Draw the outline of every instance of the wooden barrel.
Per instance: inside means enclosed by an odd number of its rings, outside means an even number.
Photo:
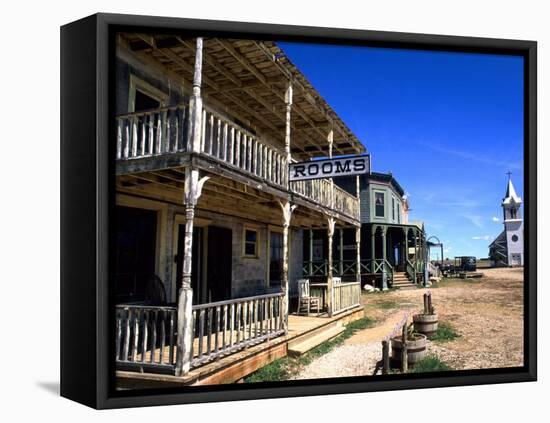
[[[438,314],[417,314],[413,316],[414,328],[415,332],[421,333],[425,335],[430,336],[437,334],[438,324]]]
[[[426,344],[426,336],[422,334],[416,333],[413,336],[415,340],[407,340],[407,345],[408,361],[407,359],[408,364],[413,365],[425,357],[427,353]],[[401,363],[402,349],[402,340],[401,336],[397,336],[391,339],[391,357],[392,361],[396,364]]]

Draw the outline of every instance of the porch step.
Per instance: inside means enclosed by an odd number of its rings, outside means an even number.
[[[323,327],[324,330],[318,332],[312,336],[305,338],[301,337],[295,341],[298,342],[289,343],[288,348],[288,355],[293,356],[299,356],[312,349],[324,342],[329,340],[337,336],[346,329],[340,325],[331,325],[327,327]]]

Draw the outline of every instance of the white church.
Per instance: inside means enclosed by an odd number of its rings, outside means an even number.
[[[517,195],[513,184],[511,178],[509,178],[505,197],[502,202],[504,230],[498,236],[489,246],[489,257],[494,261],[496,266],[523,266],[524,262],[524,249],[523,220],[521,216],[520,209],[522,202],[521,198]]]

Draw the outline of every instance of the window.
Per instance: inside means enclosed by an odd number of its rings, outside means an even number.
[[[248,228],[244,228],[244,237],[243,254],[245,257],[249,257],[258,258],[258,231],[254,229]]]
[[[375,192],[375,217],[384,217],[385,215],[385,194],[382,192]]]
[[[510,218],[512,219],[516,219],[517,215],[516,209],[515,208],[511,208],[510,211]]]
[[[515,233],[514,235],[512,235],[511,239],[513,242],[517,242],[519,238]]]
[[[396,206],[395,197],[392,197],[392,221],[395,221],[396,215],[395,217],[396,212],[395,214],[396,209],[395,211]]]
[[[269,286],[280,286],[282,278],[283,258],[283,234],[279,232],[272,232],[271,230],[269,237]]]

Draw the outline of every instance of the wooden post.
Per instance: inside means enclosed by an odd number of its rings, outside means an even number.
[[[401,367],[402,373],[407,373],[408,369],[408,363],[407,340],[407,322],[405,321],[403,325],[402,332],[402,349],[401,354],[402,352],[401,361]]]
[[[291,150],[290,146],[291,134],[291,117],[292,101],[293,93],[292,82],[289,80],[285,94],[286,115],[285,126],[285,142],[286,164],[285,174],[287,190],[289,186],[287,176],[288,174],[288,167],[291,162]]]
[[[186,373],[190,370],[193,336],[192,300],[193,294],[191,286],[192,252],[193,231],[195,207],[203,186],[208,177],[199,180],[199,170],[188,166],[185,170],[185,195],[184,200],[186,216],[183,255],[181,288],[178,294],[176,367],[175,371],[178,376]],[[200,151],[200,146],[202,110],[201,89],[202,61],[202,52],[203,40],[199,36],[196,41],[196,47],[195,68],[193,84],[193,94],[190,101],[190,121],[191,129],[188,141],[188,147],[190,151]]]
[[[355,228],[356,253],[356,275],[357,281],[361,283],[362,282],[361,277],[361,254],[360,250],[361,236],[361,227],[359,226]]]
[[[388,289],[387,284],[387,275],[385,267],[386,257],[386,232],[387,228],[384,226],[382,226],[381,236],[382,242],[382,290],[386,290]]]
[[[344,270],[343,255],[343,228],[339,228],[339,276],[342,277],[343,275]]]
[[[424,314],[429,314],[428,301],[428,295],[426,292],[424,295]]]
[[[309,275],[311,276],[313,273],[313,231],[310,227],[309,232]]]
[[[408,250],[409,252],[408,245],[408,229],[406,226],[404,229],[405,238],[404,241],[404,263],[403,263],[405,266],[406,267],[408,259]]]
[[[283,213],[283,258],[282,281],[282,289],[284,296],[282,302],[282,308],[281,313],[283,313],[283,326],[285,333],[288,333],[288,324],[289,302],[289,235],[290,220],[292,213],[297,206],[295,205],[291,205],[289,201],[282,202],[278,201]]]
[[[329,150],[329,157],[332,158],[333,152],[332,153],[333,147],[333,130],[331,129],[328,134],[327,137],[328,144]],[[330,178],[330,201],[331,209],[334,209],[334,183],[332,178]]]
[[[333,315],[334,298],[333,279],[333,272],[332,268],[333,264],[333,238],[335,223],[335,219],[332,217],[328,217],[328,228],[327,232],[328,236],[328,263],[327,276],[328,308],[328,312],[329,316]]]
[[[385,375],[389,373],[390,365],[389,348],[389,344],[388,340],[384,339],[382,342],[382,374]]]
[[[431,292],[429,292],[425,295],[427,295],[427,314],[433,314],[433,310],[432,299]]]

